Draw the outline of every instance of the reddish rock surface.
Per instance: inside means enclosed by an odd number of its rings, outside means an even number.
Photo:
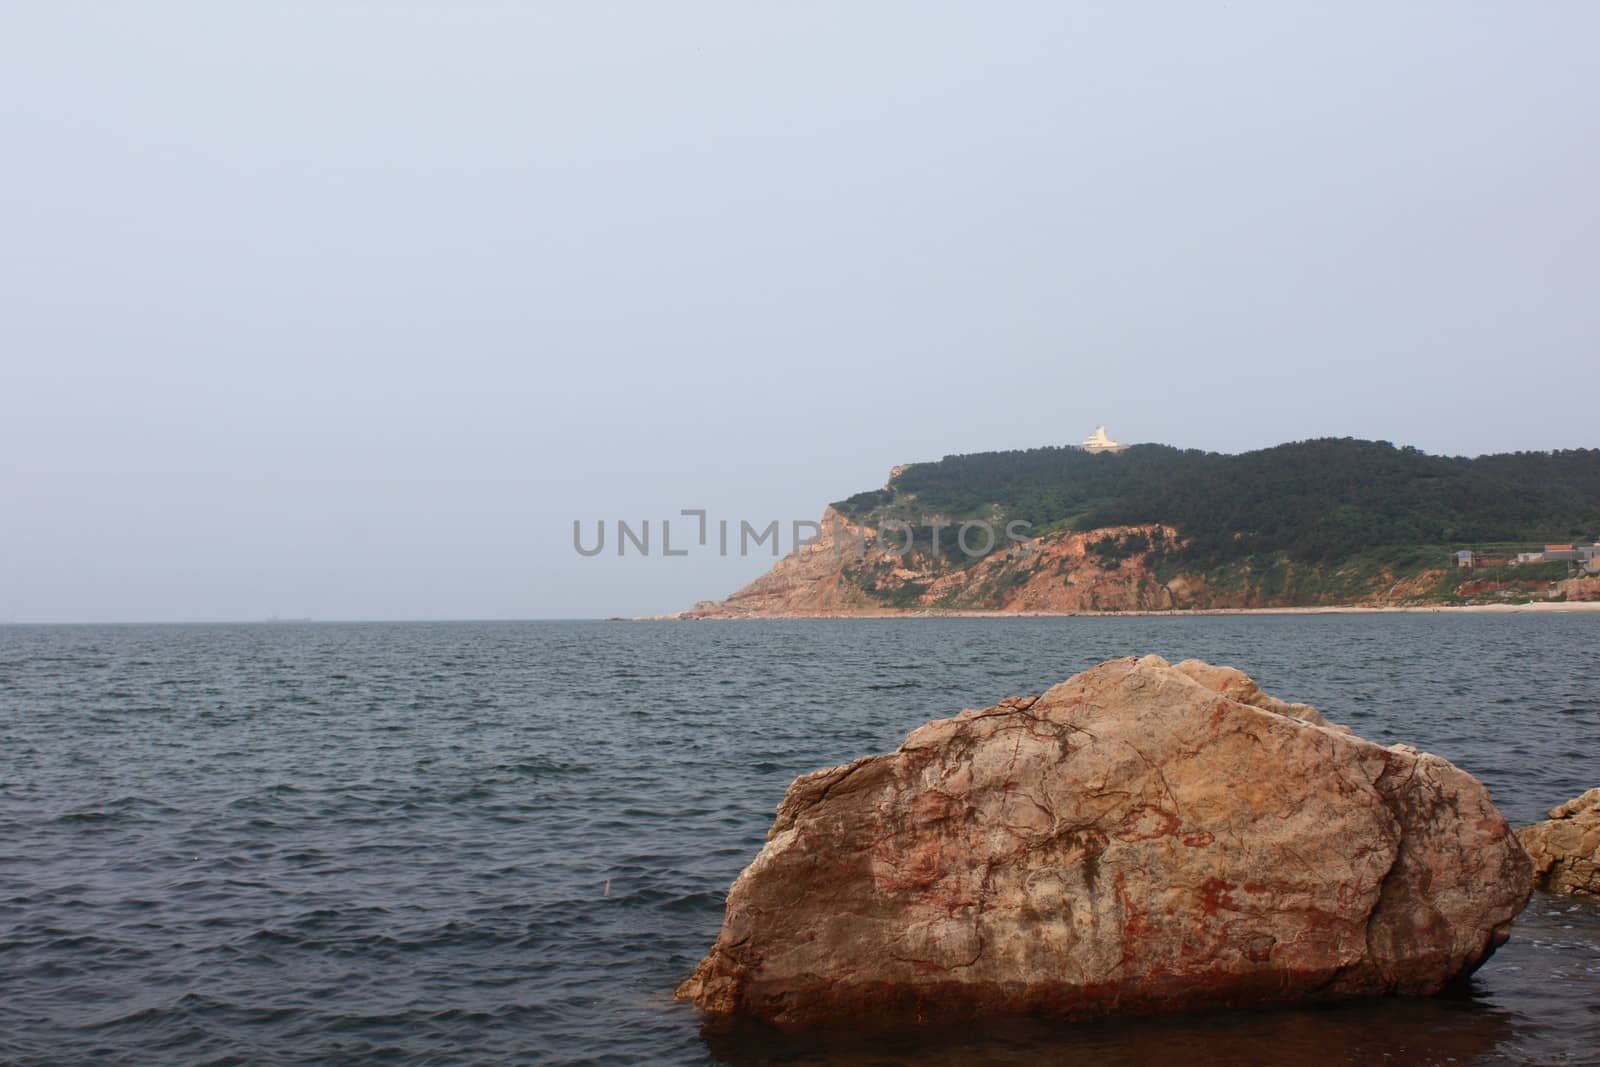
[[[1384,748],[1329,725],[1311,708],[1275,701],[1239,672],[1193,661],[1175,666],[1147,657],[1107,662],[1035,697],[1017,698],[920,727],[894,752],[803,776],[788,791],[762,851],[733,884],[716,945],[676,994],[711,1012],[794,1026],[866,1020],[940,1022],[1017,1012],[1068,1017],[1380,994],[1432,994],[1475,969],[1502,941],[1530,891],[1530,863],[1480,783],[1443,759],[1403,746]]]
[[[954,567],[914,553],[900,558],[882,546],[878,529],[854,524],[829,507],[821,517],[818,539],[778,560],[770,570],[722,601],[701,601],[683,616],[709,618],[902,615],[937,610],[995,610],[1013,612],[1161,611],[1213,601],[1200,577],[1179,575],[1163,586],[1140,553],[1118,561],[1102,560],[1091,548],[1097,542],[1137,536],[1176,539],[1176,530],[1156,525],[1111,527],[1083,532],[1059,531],[1029,543],[1027,557],[1017,560],[1000,550],[968,567]],[[864,581],[891,598],[912,590],[899,607],[866,592]],[[890,533],[890,546],[903,546],[902,534]]]
[[[1600,786],[1548,811],[1547,820],[1517,830],[1516,835],[1531,859],[1537,887],[1551,891],[1600,897]]]

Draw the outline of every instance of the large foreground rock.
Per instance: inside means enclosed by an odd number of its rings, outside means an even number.
[[[1600,786],[1548,811],[1547,820],[1517,830],[1516,835],[1531,859],[1536,883],[1541,888],[1564,893],[1600,896]]]
[[[862,1020],[941,1021],[1022,1012],[1072,1016],[1379,994],[1432,994],[1475,969],[1503,940],[1530,891],[1530,863],[1481,784],[1443,759],[1403,746],[1384,748],[1328,724],[1312,709],[1271,699],[1242,673],[1192,661],[1175,666],[1147,657],[1108,662],[1032,698],[1015,698],[916,729],[894,752],[803,776],[789,788],[763,850],[733,884],[716,945],[677,993],[711,1012],[795,1025]]]

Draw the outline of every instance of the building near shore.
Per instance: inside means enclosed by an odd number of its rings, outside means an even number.
[[[1083,450],[1092,453],[1119,453],[1128,447],[1110,438],[1106,427],[1102,425],[1097,427],[1082,443]]]
[[[1574,562],[1582,564],[1586,567],[1600,559],[1600,543],[1589,545],[1555,544],[1545,546],[1542,551],[1517,553],[1515,563],[1566,562]]]

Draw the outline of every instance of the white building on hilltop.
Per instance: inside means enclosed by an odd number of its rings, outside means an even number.
[[[1125,450],[1127,446],[1114,441],[1109,437],[1105,426],[1099,426],[1083,441],[1082,448],[1086,451],[1092,453],[1116,453]]]

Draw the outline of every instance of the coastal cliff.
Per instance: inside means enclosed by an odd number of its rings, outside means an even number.
[[[1141,444],[1114,455],[1059,448],[963,456],[893,467],[886,485],[827,506],[815,541],[795,547],[766,573],[721,601],[700,601],[683,618],[903,615],[948,612],[1067,613],[1356,606],[1395,607],[1584,598],[1588,582],[1569,576],[1569,564],[1519,562],[1517,549],[1600,532],[1600,450],[1449,459],[1387,444],[1343,439],[1305,442],[1233,456]],[[1460,568],[1455,552],[1475,546],[1481,566]]]
[[[1169,568],[1156,550],[1144,549],[1118,557],[1118,545],[1178,542],[1178,531],[1162,525],[1105,527],[1084,531],[1059,531],[1026,541],[1015,554],[996,552],[968,565],[924,553],[896,556],[878,542],[879,530],[848,522],[830,507],[822,516],[823,538],[788,554],[763,575],[721,601],[703,601],[682,615],[687,618],[746,618],[836,616],[890,616],[944,612],[1071,613],[1231,609],[1352,604],[1398,606],[1422,603],[1447,571],[1433,568],[1402,577],[1391,571],[1328,573],[1309,567],[1303,577],[1323,584],[1347,578],[1344,586],[1303,599],[1273,591],[1244,567],[1220,574]],[[856,549],[862,535],[869,547]],[[840,538],[838,529],[856,535]]]

